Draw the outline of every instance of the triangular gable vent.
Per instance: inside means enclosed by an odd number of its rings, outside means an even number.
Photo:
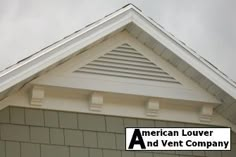
[[[127,78],[143,80],[161,82],[175,84],[181,84],[181,83],[171,76],[157,65],[153,63],[135,49],[130,46],[129,44],[125,43],[93,61],[78,69],[73,72],[78,74],[83,73],[97,75],[109,76]]]
[[[128,32],[122,32],[85,51],[81,54],[62,64],[46,74],[32,81],[32,84],[36,84],[42,86],[48,86],[68,88],[100,92],[107,92],[154,97],[169,99],[197,101],[218,103],[218,101],[197,85],[191,80],[178,71],[170,64],[166,62],[155,52],[149,49],[127,33]],[[164,53],[169,50],[165,47]]]

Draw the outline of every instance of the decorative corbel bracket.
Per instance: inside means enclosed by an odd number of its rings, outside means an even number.
[[[211,105],[204,105],[201,107],[200,114],[199,118],[201,122],[210,122],[212,120],[213,112],[213,106]]]
[[[101,93],[97,92],[93,92],[90,97],[90,99],[89,110],[99,112],[102,110],[103,100],[103,95]]]
[[[41,106],[43,103],[45,96],[45,92],[43,87],[37,86],[33,86],[31,96],[31,105],[34,106]]]
[[[158,100],[156,99],[149,99],[146,104],[146,115],[149,116],[154,117],[158,116],[159,108],[160,108],[160,104]]]

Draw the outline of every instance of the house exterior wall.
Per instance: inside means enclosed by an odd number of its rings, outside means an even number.
[[[134,151],[125,151],[125,127],[194,127],[208,127],[201,125],[195,125],[191,124],[152,120],[138,119],[122,117],[117,117],[70,112],[54,111],[35,109],[12,107],[8,107],[0,111],[0,157],[186,157],[190,156],[201,157],[234,157],[236,153],[236,135],[232,133],[232,151],[155,151],[148,152]]]

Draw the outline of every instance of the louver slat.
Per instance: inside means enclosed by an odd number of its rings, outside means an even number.
[[[162,70],[158,68],[147,67],[141,66],[139,67],[134,65],[128,64],[130,65],[115,63],[103,62],[95,61],[97,62],[90,63],[87,65],[101,66],[106,67],[119,68],[128,69],[136,71],[136,70],[139,71],[149,72],[153,73],[168,74]]]
[[[119,67],[111,67],[100,65],[101,66],[93,65],[87,65],[87,66],[80,69],[80,71],[83,70],[90,69],[102,71],[102,70],[106,71],[110,71],[124,73],[133,74],[140,75],[144,75],[148,76],[155,77],[174,79],[174,78],[169,76],[165,74],[162,74],[148,71],[144,70],[136,69],[131,69]]]
[[[128,65],[140,67],[145,67],[154,69],[158,69],[160,68],[152,64],[148,64],[140,62],[131,62],[128,60],[118,60],[114,59],[104,58],[100,57],[102,58],[99,58],[95,61],[110,63],[114,63]]]
[[[142,56],[142,55],[133,51],[125,50],[127,51],[116,49],[114,50],[110,51],[114,53],[127,54],[132,54],[138,56]]]
[[[110,55],[107,54],[102,57],[101,58],[109,59],[120,60],[131,62],[137,62],[149,64],[153,65],[153,63],[150,63],[150,61],[146,59],[131,58],[126,57],[122,56],[118,56]]]
[[[128,44],[124,44],[109,52],[95,60],[89,63],[83,67],[76,70],[75,69],[74,73],[79,73],[77,74],[84,73],[95,75],[101,75],[109,77],[109,76],[127,78],[132,79],[136,79],[161,82],[169,83],[180,84],[176,79],[172,77],[155,64],[153,63],[136,50],[129,45]]]
[[[135,54],[129,53],[121,53],[114,51],[107,53],[106,55],[120,56],[125,57],[136,58],[143,59],[143,56]]]
[[[110,76],[123,77],[138,79],[149,80],[154,81],[165,82],[174,83],[178,83],[177,81],[170,79],[168,79],[164,78],[166,79],[155,77],[151,77],[143,75],[144,76],[137,75],[121,72],[116,72],[104,70],[99,71],[101,70],[85,69],[86,70],[82,69],[81,69],[80,72],[85,73],[95,74],[106,75]]]

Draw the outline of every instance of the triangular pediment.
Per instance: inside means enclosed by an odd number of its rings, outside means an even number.
[[[127,116],[145,118],[148,115],[157,115],[157,110],[160,111],[158,119],[165,120],[199,123],[201,121],[209,120],[213,114],[213,110],[219,113],[214,112],[212,124],[219,125],[227,125],[235,129],[235,105],[236,87],[235,83],[191,49],[168,32],[162,27],[146,16],[138,9],[131,5],[127,6],[115,12],[45,48],[1,72],[0,73],[0,109],[10,105],[30,107],[36,107],[48,109],[68,111],[74,111],[90,113],[86,105],[96,103],[105,105],[103,114]],[[143,112],[143,107],[145,103],[147,107],[147,115]]]
[[[32,82],[34,84],[56,86],[68,88],[72,88],[97,91],[129,94],[136,95],[174,99],[206,102],[211,103],[215,103],[219,102],[215,98],[205,91],[170,64],[164,60],[154,52],[148,48],[126,32],[122,32],[85,51],[81,54],[52,70],[47,74],[38,78]],[[166,48],[161,51],[168,51],[168,49]]]

